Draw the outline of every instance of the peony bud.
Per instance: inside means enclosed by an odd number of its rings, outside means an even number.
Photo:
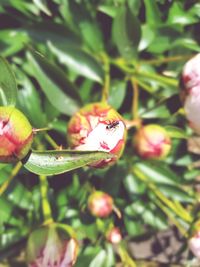
[[[33,232],[30,236],[28,240],[27,249],[27,262],[29,267],[72,267],[75,263],[77,257],[78,247],[77,241],[73,238],[69,237],[69,236],[63,228],[55,224],[51,224],[53,225],[45,226],[41,227]]]
[[[115,156],[111,159],[99,161],[90,166],[97,167],[103,167],[114,164],[121,155],[123,151],[125,145],[126,135],[126,127],[124,122],[121,116],[111,107],[105,103],[95,103],[93,104],[89,104],[84,107],[73,116],[70,121],[68,125],[68,134],[67,136],[70,147],[73,149],[85,151],[102,151],[109,152]]]
[[[119,228],[118,227],[114,227],[108,231],[106,235],[106,237],[107,241],[113,244],[117,244],[121,242],[122,238],[121,232]]]
[[[195,257],[198,257],[196,258],[200,259],[200,231],[196,233],[193,237],[189,239],[188,245],[190,250],[191,250]]]
[[[190,125],[196,132],[200,134],[200,115],[199,117],[200,111],[200,54],[197,54],[197,55],[188,61],[185,65],[182,72],[181,79],[181,85],[183,90],[181,92],[181,98],[184,104],[184,107],[185,113]]]
[[[13,107],[0,107],[0,161],[5,163],[14,162],[18,161],[25,157],[30,149],[33,139],[33,133],[31,125],[27,119],[20,111]]]
[[[171,148],[171,141],[169,136],[164,128],[158,125],[150,124],[151,125],[144,126],[138,130],[138,131],[134,137],[134,145],[139,155],[140,156],[145,159],[161,159],[165,158],[168,154]]]
[[[93,216],[104,218],[110,215],[113,209],[113,200],[111,196],[101,191],[96,191],[90,195],[88,201],[88,208]]]

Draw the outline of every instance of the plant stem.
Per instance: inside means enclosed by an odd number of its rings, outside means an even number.
[[[158,59],[146,60],[140,62],[142,63],[151,64],[153,65],[171,62],[180,61],[187,59],[189,59],[195,55],[189,54],[191,55],[180,55],[171,57],[167,57]]]
[[[134,120],[136,120],[138,117],[138,108],[139,94],[139,90],[137,81],[133,78],[131,78],[131,81],[133,89],[133,95],[132,110],[132,115]]]
[[[109,95],[110,81],[110,64],[108,56],[104,53],[103,52],[102,57],[104,64],[105,76],[104,85],[102,91],[102,97],[101,101],[103,102],[107,102],[108,100]]]
[[[20,160],[15,166],[12,171],[9,177],[8,178],[3,184],[0,188],[0,196],[4,193],[13,179],[18,173],[23,165]]]
[[[118,250],[117,250],[122,262],[123,266],[126,267],[137,267],[136,263],[135,262],[130,256],[126,250],[124,246],[125,245],[119,245],[118,248]]]
[[[178,81],[174,79],[166,77],[162,75],[154,73],[146,72],[141,71],[139,72],[134,73],[139,77],[148,78],[152,79],[161,83],[168,84],[166,85],[177,87],[178,85]]]
[[[58,145],[49,134],[45,133],[44,137],[45,135],[45,138],[54,149],[59,149],[60,147]]]
[[[40,182],[40,187],[41,195],[42,207],[44,219],[44,224],[48,224],[53,222],[52,214],[48,198],[48,186],[47,177],[43,175],[41,175],[39,176]]]
[[[146,72],[142,71],[139,70],[139,71],[132,67],[128,66],[122,61],[116,60],[114,60],[110,62],[115,65],[125,73],[131,75],[135,75],[134,79],[135,78],[147,78],[152,79],[161,83],[164,84],[171,86],[177,87],[178,85],[178,81],[175,79],[169,78],[159,74],[155,73]]]
[[[160,208],[168,217],[171,221],[177,228],[178,230],[179,228],[180,233],[187,238],[188,237],[187,230],[176,220],[178,219],[175,219],[172,213],[172,212],[169,211],[167,207],[166,208],[158,198],[156,201],[156,205],[160,207]]]
[[[171,210],[178,216],[185,221],[189,223],[190,223],[192,222],[192,218],[190,214],[182,207],[180,202],[178,206],[176,203],[174,203],[166,197],[165,196],[162,192],[160,192],[154,184],[150,182],[149,181],[148,177],[146,177],[135,165],[132,172],[147,185],[158,198],[159,199]]]

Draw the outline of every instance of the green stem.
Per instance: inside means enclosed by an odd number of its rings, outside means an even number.
[[[49,134],[45,133],[44,137],[45,135],[45,138],[54,149],[59,149],[59,146],[57,144]]]
[[[175,219],[172,213],[173,212],[169,212],[171,211],[163,205],[161,201],[157,198],[156,203],[156,205],[160,207],[160,208],[168,217],[171,221],[177,228],[178,230],[179,228],[180,233],[187,238],[188,237],[187,230],[176,220],[178,219]]]
[[[102,97],[101,101],[103,102],[107,102],[108,100],[109,95],[110,81],[110,64],[109,59],[107,55],[103,53],[102,55],[102,59],[104,64],[105,76],[104,85],[102,91]]]
[[[137,267],[136,263],[135,262],[130,256],[126,250],[124,246],[125,245],[119,245],[118,247],[118,251],[117,249],[120,258],[121,258],[122,263],[124,267]]]
[[[8,178],[3,184],[0,188],[0,196],[4,193],[13,179],[18,173],[22,167],[24,165],[19,161],[15,166],[12,171],[9,177]]]
[[[179,205],[176,204],[171,201],[160,192],[154,184],[150,182],[149,181],[148,177],[146,177],[136,166],[133,168],[133,172],[136,176],[137,177],[143,181],[161,201],[162,202],[178,216],[185,221],[189,223],[193,222],[192,221],[192,218],[190,214],[182,207],[180,203],[179,204]]]
[[[170,57],[168,57],[157,59],[147,60],[141,61],[141,63],[150,64],[154,65],[159,64],[171,62],[180,61],[184,60],[189,59],[195,55],[189,54],[191,55],[182,55]]]
[[[52,214],[48,198],[48,186],[47,177],[43,175],[41,175],[39,176],[40,182],[40,189],[41,193],[42,207],[44,219],[44,224],[48,224],[53,222]]]
[[[113,64],[123,71],[123,72],[132,76],[133,75],[135,75],[135,78],[148,78],[152,79],[161,83],[163,83],[167,85],[177,87],[178,85],[178,81],[175,79],[169,78],[159,74],[155,73],[146,72],[138,70],[135,69],[135,68],[127,66],[123,61],[118,60],[114,60],[110,62]]]
[[[152,79],[159,82],[172,86],[177,87],[178,85],[178,81],[174,79],[166,77],[162,75],[154,73],[146,72],[141,71],[139,72],[135,72],[135,75],[139,77],[148,78]]]
[[[133,91],[133,96],[132,109],[133,119],[135,119],[133,120],[138,119],[138,108],[139,94],[139,90],[137,81],[133,78],[131,78],[131,80]]]

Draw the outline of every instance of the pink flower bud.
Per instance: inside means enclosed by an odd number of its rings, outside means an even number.
[[[197,55],[188,61],[185,65],[182,72],[181,81],[182,82],[181,86],[183,87],[181,93],[181,98],[184,104],[184,107],[185,113],[191,127],[198,133],[200,133],[200,115],[199,117],[200,111],[200,54],[197,54]]]
[[[193,237],[189,239],[188,245],[190,250],[191,250],[195,257],[198,257],[196,258],[200,259],[200,231],[198,231]]]
[[[118,227],[114,227],[108,231],[106,235],[107,241],[113,244],[117,244],[121,242],[122,238],[121,232],[119,228]]]
[[[88,208],[93,216],[104,218],[110,215],[113,209],[113,200],[111,196],[101,191],[96,191],[89,196],[88,203]]]
[[[27,249],[27,262],[29,267],[71,267],[75,264],[77,256],[78,249],[78,245],[77,241],[73,238],[69,237],[66,232],[63,228],[55,224],[53,224],[48,226],[44,226],[34,231],[30,236],[28,240]]]
[[[150,124],[151,125],[144,126],[139,129],[134,137],[134,148],[135,146],[137,152],[142,158],[147,159],[161,159],[165,158],[168,154],[171,148],[171,141],[169,136],[164,128],[158,125]]]
[[[33,133],[31,125],[27,119],[20,111],[13,107],[0,107],[0,162],[6,162],[4,163],[14,162],[18,161],[25,157],[30,149],[33,139]]]
[[[101,151],[108,152],[116,156],[111,159],[99,161],[92,165],[94,167],[103,167],[114,164],[121,155],[123,151],[125,145],[126,135],[126,127],[124,122],[121,116],[111,107],[105,103],[95,103],[87,105],[78,111],[71,119],[68,125],[68,132],[67,136],[69,144],[72,149],[87,151]]]

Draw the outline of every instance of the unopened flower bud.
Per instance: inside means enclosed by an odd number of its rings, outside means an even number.
[[[188,61],[185,65],[182,72],[181,79],[181,85],[182,89],[180,95],[183,102],[186,118],[188,119],[190,127],[194,129],[197,133],[200,133],[200,115],[199,117],[200,111],[200,54],[197,54],[197,55]]]
[[[189,239],[188,245],[190,250],[191,250],[195,257],[198,257],[196,258],[200,259],[200,231],[196,233],[193,237]]]
[[[140,156],[145,159],[162,159],[166,157],[170,151],[171,147],[171,142],[170,138],[168,134],[164,128],[158,125],[152,124],[141,127],[140,129],[139,129],[134,137],[133,143],[139,156]]]
[[[78,111],[71,119],[68,125],[68,130],[67,137],[70,147],[73,149],[85,151],[100,151],[109,152],[115,156],[111,159],[99,161],[90,166],[97,167],[105,167],[114,163],[121,155],[123,151],[125,145],[126,135],[126,127],[124,122],[119,113],[106,103],[94,103],[87,105]]]
[[[114,227],[112,228],[107,232],[106,237],[107,241],[113,244],[117,244],[121,242],[122,238],[121,232],[119,228],[118,227]]]
[[[0,110],[0,161],[5,163],[14,162],[18,161],[25,157],[30,149],[33,139],[33,133],[32,128],[29,122],[25,116],[20,111],[13,107],[2,107],[1,105]]]
[[[77,256],[78,249],[78,245],[77,241],[73,238],[69,237],[69,236],[63,228],[55,224],[51,224],[53,225],[45,226],[41,227],[33,232],[30,236],[28,240],[27,249],[27,262],[29,267],[71,267],[75,264]]]
[[[113,201],[112,197],[108,194],[104,192],[100,191],[96,191],[90,195],[88,201],[88,208],[93,216],[104,218],[110,215],[113,210]]]

